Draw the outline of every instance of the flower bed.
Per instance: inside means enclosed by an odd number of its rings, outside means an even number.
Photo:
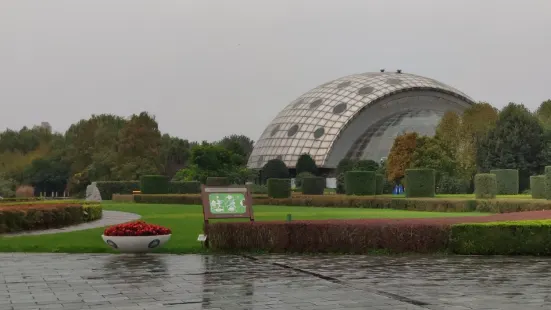
[[[135,221],[116,225],[106,228],[102,237],[105,243],[117,250],[127,253],[139,253],[151,251],[152,249],[160,247],[170,239],[171,233],[171,229],[157,225],[145,223],[144,221]]]
[[[30,230],[57,228],[95,220],[102,218],[102,210],[101,205],[75,202],[62,203],[58,201],[49,203],[42,202],[32,203],[26,202],[10,204],[8,205],[4,204],[0,205],[0,233],[7,233]]]
[[[134,221],[131,222],[120,224],[109,227],[105,229],[104,234],[106,236],[147,236],[166,235],[171,234],[171,229],[157,225],[145,223],[144,221]]]

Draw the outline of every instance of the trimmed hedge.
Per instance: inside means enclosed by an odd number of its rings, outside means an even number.
[[[497,190],[497,183],[495,174],[489,174],[484,173],[480,174],[476,174],[474,180],[475,191],[475,195],[476,199],[492,199],[496,198]]]
[[[358,196],[367,195],[375,195],[376,191],[376,176],[375,172],[371,171],[349,171],[345,173],[345,191],[347,195],[360,195]]]
[[[263,185],[253,184],[250,185],[250,190],[252,194],[267,194],[268,192],[267,186]]]
[[[497,195],[517,195],[519,192],[519,174],[518,170],[514,169],[494,169],[489,172],[496,175],[497,191]]]
[[[395,253],[414,252],[424,253],[447,250],[449,236],[449,226],[445,225],[410,223],[395,223],[391,225],[387,223],[373,223],[368,225],[356,222],[328,223],[312,221],[308,222],[292,222],[288,223],[278,222],[223,222],[208,224],[209,245],[214,250],[237,251],[257,251],[303,253],[352,253],[359,254],[368,253],[373,250],[384,250]]]
[[[545,166],[544,174],[545,180],[545,191],[546,199],[551,200],[551,166]]]
[[[537,175],[539,176],[531,176],[530,179],[530,183],[531,195],[533,199],[544,199],[546,198],[545,187],[545,176],[541,175]]]
[[[302,193],[306,195],[323,195],[325,190],[326,182],[325,178],[321,177],[307,177],[302,180]]]
[[[524,221],[463,224],[453,225],[451,229],[451,237],[450,248],[453,253],[471,255],[551,255],[551,220],[545,220],[543,221]]]
[[[289,179],[278,179],[272,178],[267,180],[268,193],[268,197],[275,198],[286,198],[291,197],[291,180]]]
[[[376,189],[375,194],[378,195],[382,195],[384,190],[384,181],[385,183],[384,176],[381,174],[376,174]]]
[[[102,200],[112,200],[113,194],[130,194],[134,191],[140,190],[140,181],[97,181],[96,184],[100,192]]]
[[[201,183],[197,181],[188,181],[186,182],[169,182],[169,188],[168,192],[171,194],[194,194],[201,193]]]
[[[23,202],[32,202],[44,200],[44,198],[40,197],[19,197],[15,198],[6,198],[0,199],[0,204],[9,204]]]
[[[2,205],[0,208],[0,233],[7,233],[32,230],[56,228],[67,226],[100,219],[102,216],[102,210],[101,206],[96,204],[76,203],[64,203],[57,201],[50,203],[37,203],[33,204],[25,203],[9,205]]]
[[[434,169],[419,168],[417,169],[406,169],[404,178],[406,186],[405,187],[405,193],[406,197],[410,198],[419,197],[434,197],[435,195],[436,182],[435,179],[435,173]]]
[[[169,182],[168,177],[161,175],[146,175],[141,177],[140,189],[143,194],[167,194],[169,187]]]
[[[206,186],[229,186],[230,184],[229,179],[226,177],[208,177],[206,180]]]

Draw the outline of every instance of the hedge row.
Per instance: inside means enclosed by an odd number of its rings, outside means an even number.
[[[15,202],[31,202],[43,200],[43,198],[39,197],[18,197],[14,198],[6,198],[0,199],[0,204],[11,204]]]
[[[96,204],[76,203],[62,203],[58,201],[55,203],[36,203],[34,204],[24,203],[9,205],[2,205],[0,208],[0,233],[6,233],[31,230],[57,228],[81,223],[99,219],[102,217],[102,210],[101,206]]]
[[[274,198],[287,198],[291,196],[291,180],[289,179],[280,179],[272,178],[267,180],[268,196]]]
[[[306,195],[323,195],[325,190],[326,182],[325,178],[321,177],[307,177],[303,179],[302,184],[302,193]]]
[[[421,253],[446,251],[457,254],[476,255],[551,255],[551,220],[531,221],[486,223],[456,224],[390,222],[366,223],[341,221],[340,223],[326,223],[322,221],[280,222],[223,222],[210,224],[206,227],[210,245],[214,250],[233,251],[256,251],[302,253],[346,253],[361,254],[379,250],[395,253],[403,253],[414,252]]]
[[[435,197],[435,170],[429,169],[419,168],[421,169],[405,169],[405,191],[406,197],[410,198],[419,197]]]
[[[475,191],[475,197],[478,199],[495,199],[497,192],[497,183],[495,174],[476,174],[474,179]]]
[[[489,172],[496,175],[497,191],[497,195],[517,195],[519,192],[519,174],[518,170],[514,169],[494,169]]]
[[[375,172],[371,171],[349,171],[345,173],[345,191],[347,195],[376,195],[376,176]]]
[[[539,176],[531,176],[530,179],[530,183],[531,195],[533,199],[544,199],[546,198],[545,187],[545,176],[541,175],[537,175]]]
[[[96,183],[102,197],[102,200],[113,200],[113,194],[120,194],[124,195],[131,194],[135,191],[140,191],[140,181],[98,181]],[[194,181],[189,182],[168,182],[168,193],[173,194],[195,194],[201,192],[201,186],[200,182]]]
[[[168,194],[169,184],[169,180],[167,176],[161,175],[145,175],[140,178],[140,189],[143,194]]]
[[[394,198],[388,197],[366,196],[316,195],[297,195],[286,198],[270,198],[266,195],[258,194],[253,194],[253,205],[309,206],[320,207],[368,208],[377,209],[390,209],[420,211],[457,212],[471,212],[475,211],[493,213],[505,213],[523,211],[551,210],[551,202],[546,200],[518,199],[493,199],[489,200],[479,199],[465,199],[423,198]],[[193,194],[187,195],[145,195],[134,195],[135,202],[142,203],[168,203],[173,204],[196,205],[201,204],[201,199],[200,195]]]

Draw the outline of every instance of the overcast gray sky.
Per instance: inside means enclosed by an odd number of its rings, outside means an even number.
[[[48,121],[56,131],[65,131],[70,124],[94,114],[109,113],[125,116],[145,110],[155,115],[162,131],[192,140],[214,140],[233,133],[249,135],[254,141],[283,106],[313,87],[348,74],[400,68],[407,72],[434,78],[465,92],[476,100],[488,101],[498,108],[513,100],[534,109],[544,100],[551,98],[551,0],[465,0],[459,1],[437,0],[357,0],[275,0],[271,1],[249,0],[215,1],[201,0],[155,1],[123,0],[0,0],[0,128],[18,128]]]

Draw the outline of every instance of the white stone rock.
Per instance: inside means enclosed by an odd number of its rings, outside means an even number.
[[[98,188],[97,187],[96,182],[92,182],[91,184],[87,186],[86,193],[86,201],[96,201],[101,202],[102,200],[100,192]]]

